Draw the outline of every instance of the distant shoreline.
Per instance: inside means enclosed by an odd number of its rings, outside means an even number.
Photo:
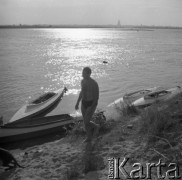
[[[147,31],[151,31],[155,29],[182,29],[182,27],[165,26],[134,26],[130,25],[126,26],[107,25],[23,25],[19,24],[21,25],[0,25],[0,28],[13,28],[17,29],[34,28],[111,28],[124,30],[128,30],[143,31],[141,30]]]

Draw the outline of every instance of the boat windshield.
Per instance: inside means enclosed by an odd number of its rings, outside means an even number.
[[[42,95],[34,100],[29,103],[31,104],[38,104],[43,102],[49,99],[55,95],[57,93],[51,92],[47,92],[49,93],[46,93]]]

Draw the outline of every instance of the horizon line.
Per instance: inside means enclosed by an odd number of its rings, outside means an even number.
[[[164,25],[141,25],[143,24],[139,25],[120,25],[116,24],[118,25],[108,24],[102,25],[86,24],[23,24],[19,23],[21,24],[13,24],[1,25],[0,23],[0,27],[22,27],[20,28],[27,27],[47,27],[52,28],[56,27],[58,28],[65,27],[69,27],[67,28],[72,27],[106,27],[123,28],[127,27],[132,28],[182,28],[182,26],[178,26]]]

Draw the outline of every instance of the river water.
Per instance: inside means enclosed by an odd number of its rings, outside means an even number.
[[[0,29],[0,115],[3,115],[5,122],[9,120],[18,109],[27,101],[38,96],[44,92],[58,89],[65,86],[69,89],[67,94],[59,104],[49,115],[67,113],[73,113],[75,104],[79,93],[80,87],[81,74],[83,67],[88,66],[92,68],[92,77],[98,82],[100,89],[100,96],[98,108],[104,110],[109,103],[122,96],[124,93],[146,88],[157,86],[171,87],[178,85],[182,85],[182,30],[178,29],[155,29],[148,31],[143,31],[115,29],[98,29],[86,28],[66,29]],[[108,63],[103,63],[104,60]]]

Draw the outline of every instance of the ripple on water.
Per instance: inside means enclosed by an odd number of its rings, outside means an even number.
[[[30,97],[36,96],[46,91],[55,90],[65,86],[69,89],[65,102],[60,104],[55,111],[57,113],[62,113],[59,111],[65,108],[64,112],[72,112],[74,109],[74,104],[77,98],[80,87],[80,81],[82,78],[82,70],[84,66],[90,66],[93,71],[92,77],[98,81],[100,88],[100,95],[99,104],[103,107],[120,97],[126,92],[142,88],[151,87],[162,85],[173,86],[182,84],[182,77],[181,70],[182,66],[181,59],[182,54],[180,48],[182,45],[182,35],[181,31],[167,30],[143,31],[139,32],[131,31],[123,31],[116,29],[26,29],[5,30],[1,29],[0,32],[0,93],[1,100],[0,105],[0,113],[5,116],[5,119],[9,119],[25,102]],[[105,65],[103,61],[109,62]]]

